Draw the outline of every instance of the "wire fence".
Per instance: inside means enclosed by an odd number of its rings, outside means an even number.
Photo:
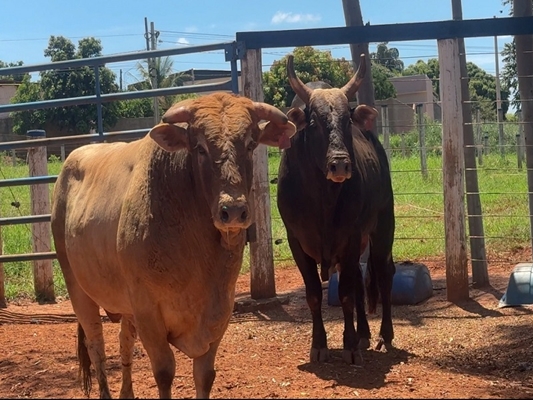
[[[413,97],[415,93],[375,102],[380,115],[376,123],[376,130],[389,156],[394,189],[397,226],[394,252],[395,260],[415,260],[421,262],[437,259],[444,260],[444,210],[442,183],[442,132],[440,102],[432,86],[439,78],[417,77],[404,77],[403,82],[409,86],[423,84],[426,89],[421,97]],[[517,252],[517,258],[511,262],[530,262],[530,240],[527,180],[525,164],[525,144],[522,126],[532,121],[521,121],[519,113],[508,119],[498,117],[499,105],[504,104],[507,110],[511,104],[511,99],[502,100],[471,100],[475,152],[477,173],[479,177],[485,227],[484,239],[487,245],[487,262],[509,262],[509,253]],[[294,264],[288,247],[285,230],[277,210],[276,201],[277,170],[281,152],[272,149],[269,153],[269,169],[268,180],[271,188],[272,220],[272,240],[275,264]],[[12,218],[30,215],[31,203],[27,194],[28,187],[0,187],[1,218]],[[28,253],[32,243],[39,240],[33,235],[29,224],[2,226],[4,254]],[[4,152],[0,161],[0,178],[7,180],[27,176],[27,149],[13,149]],[[79,144],[49,146],[49,174],[58,174],[62,159]],[[19,279],[29,280],[29,261],[10,262],[9,280],[14,283]],[[5,142],[21,137],[7,135],[0,139]],[[437,55],[437,46],[428,49],[429,53]],[[480,56],[479,52],[469,52],[467,47],[467,56]],[[490,55],[497,59],[495,52],[485,51],[482,55]],[[273,64],[264,64],[266,70]]]

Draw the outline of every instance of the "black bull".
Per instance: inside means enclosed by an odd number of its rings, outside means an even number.
[[[391,299],[392,281],[395,270],[392,254],[395,226],[393,196],[388,160],[383,146],[368,129],[378,113],[372,108],[361,105],[351,111],[348,101],[353,98],[364,75],[364,61],[350,82],[340,89],[321,83],[303,84],[295,75],[292,54],[287,65],[290,84],[298,95],[287,117],[297,126],[298,133],[291,138],[291,147],[283,152],[279,169],[277,203],[287,234],[289,245],[306,287],[306,298],[313,320],[311,361],[325,361],[328,357],[327,339],[322,317],[322,287],[317,267],[320,263],[322,280],[326,282],[336,267],[339,274],[339,286],[338,291],[344,317],[343,358],[353,364],[360,349],[370,347],[370,330],[365,311],[365,287],[359,261],[368,241],[370,246],[367,267],[369,277],[366,290],[369,312],[375,312],[379,296],[382,304],[382,319],[377,349],[390,346],[394,337],[391,313]],[[357,314],[357,331],[354,326],[354,304]]]

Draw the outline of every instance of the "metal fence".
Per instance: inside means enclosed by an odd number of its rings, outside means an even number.
[[[46,138],[30,138],[33,140],[22,140],[0,143],[0,152],[28,150],[28,156],[33,157],[30,150],[52,146],[79,145],[96,142],[137,139],[145,135],[149,129],[104,132],[102,109],[103,103],[123,100],[213,91],[231,91],[238,94],[238,73],[237,64],[240,48],[236,41],[181,48],[125,53],[115,55],[6,68],[0,69],[0,75],[11,75],[51,70],[63,70],[69,68],[88,66],[94,68],[95,78],[95,95],[78,97],[4,105],[0,106],[0,113],[23,111],[88,104],[96,104],[97,111],[96,126],[97,133],[66,137]],[[206,52],[215,50],[224,50],[225,61],[230,63],[231,79],[221,83],[195,85],[104,94],[101,93],[99,74],[99,68],[107,64],[124,61]],[[5,303],[2,262],[34,261],[34,275],[36,264],[43,260],[51,260],[56,258],[56,253],[52,251],[36,251],[26,254],[0,254],[0,303]],[[33,237],[34,242],[50,242],[49,226],[50,213],[41,214],[15,217],[0,218],[0,227],[8,225],[25,224],[41,225],[48,222],[46,229],[41,230],[48,238]],[[24,185],[30,185],[31,188],[56,182],[57,174],[22,178],[0,180],[0,188]],[[51,261],[46,268],[51,270]],[[39,162],[32,159],[28,162]],[[35,287],[37,293],[39,288]]]
[[[438,41],[449,40],[455,46],[454,39],[460,38],[505,35],[533,35],[533,17],[519,17],[475,20],[457,20],[402,24],[396,24],[283,31],[236,32],[237,41],[201,46],[129,53],[110,56],[0,69],[0,75],[10,75],[30,72],[86,66],[94,68],[96,80],[96,95],[73,98],[0,106],[0,112],[21,111],[86,104],[97,104],[97,133],[93,135],[81,135],[77,137],[37,139],[30,141],[9,142],[0,144],[0,151],[70,143],[82,144],[97,141],[110,140],[115,137],[134,138],[144,135],[148,130],[113,132],[103,132],[102,103],[130,99],[219,90],[229,90],[238,93],[238,81],[237,60],[241,60],[243,94],[255,101],[262,101],[261,75],[262,71],[261,54],[262,49],[301,46],[348,44],[356,38],[360,43],[433,39]],[[100,91],[98,69],[107,63],[177,55],[223,49],[225,53],[225,60],[231,64],[231,80],[221,84],[191,86],[105,94]],[[270,249],[272,237],[263,237],[261,242],[250,247],[250,254],[255,253],[251,263],[251,268],[258,268],[263,272],[267,271],[268,280],[273,280],[273,273],[269,272],[270,266],[271,254],[262,254],[261,251]],[[262,168],[254,171],[254,180],[258,185],[263,197],[257,204],[268,204],[268,171],[264,168],[267,164],[262,162]],[[14,185],[29,185],[54,182],[56,177],[45,176],[0,181],[0,187]],[[0,219],[0,225],[50,220],[49,215]],[[0,263],[19,260],[37,260],[41,257],[52,257],[52,254],[29,254],[25,255],[0,255]],[[268,224],[257,228],[261,231],[267,232],[270,225],[269,219],[261,218],[258,224]],[[259,151],[256,158],[267,157],[266,151]],[[453,125],[455,130],[456,121],[452,118],[444,123]],[[254,285],[253,280],[251,291],[254,299]],[[265,212],[270,216],[270,207]]]

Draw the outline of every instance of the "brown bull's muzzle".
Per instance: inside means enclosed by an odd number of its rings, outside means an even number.
[[[249,206],[246,201],[237,201],[230,202],[220,202],[215,216],[214,217],[215,227],[221,231],[233,231],[247,229],[251,223],[251,214]]]
[[[337,156],[331,157],[328,161],[327,165],[326,178],[334,182],[339,183],[345,182],[343,181],[351,178],[352,172],[352,165],[350,159],[348,155],[344,156]]]

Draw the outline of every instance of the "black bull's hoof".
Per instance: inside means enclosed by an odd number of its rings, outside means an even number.
[[[322,362],[327,362],[329,359],[329,350],[326,348],[319,349],[315,348],[311,348],[310,355],[310,361],[311,363]]]

